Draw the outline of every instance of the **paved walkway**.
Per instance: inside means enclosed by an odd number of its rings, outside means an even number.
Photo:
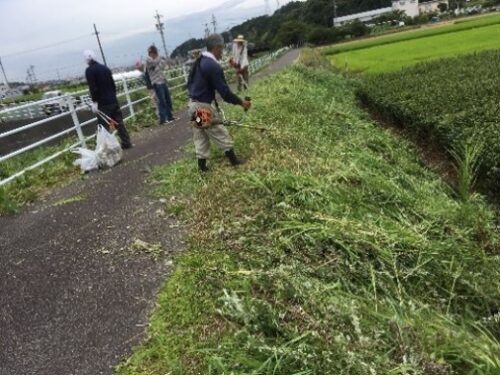
[[[112,374],[114,366],[130,353],[132,347],[140,343],[159,288],[167,278],[171,265],[167,259],[183,249],[182,232],[171,219],[165,219],[161,213],[161,203],[152,198],[145,180],[151,168],[173,162],[181,156],[180,148],[190,140],[191,132],[184,112],[177,114],[180,119],[172,125],[144,130],[134,136],[135,148],[125,153],[125,162],[108,172],[90,174],[86,179],[54,192],[43,202],[15,216],[0,218],[0,375],[83,375]],[[161,245],[165,253],[159,261],[144,252],[132,250],[135,240]],[[269,67],[255,76],[253,80],[273,73],[288,65],[298,57],[298,51],[291,51]]]

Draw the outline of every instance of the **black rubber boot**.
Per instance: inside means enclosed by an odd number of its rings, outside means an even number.
[[[208,172],[209,170],[207,166],[207,159],[198,159],[198,167],[200,172]]]
[[[231,165],[236,166],[243,164],[243,162],[237,158],[236,153],[235,155],[234,149],[232,149],[225,152],[226,157],[228,158],[231,164]]]

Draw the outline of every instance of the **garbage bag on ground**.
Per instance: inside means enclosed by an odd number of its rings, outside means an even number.
[[[103,126],[99,125],[97,130],[96,149],[95,151],[83,148],[78,148],[72,151],[81,157],[75,161],[74,165],[79,166],[83,172],[91,171],[100,168],[111,168],[121,161],[122,157],[122,149],[120,144],[116,137],[108,132]]]
[[[76,160],[73,164],[76,166],[80,166],[82,172],[88,172],[99,168],[98,160],[96,152],[85,148],[78,148],[71,151],[76,154],[80,155],[80,158]]]
[[[110,168],[116,165],[122,158],[122,149],[120,144],[116,137],[108,132],[103,126],[99,125],[97,133],[96,150],[98,161],[100,167],[108,167]]]

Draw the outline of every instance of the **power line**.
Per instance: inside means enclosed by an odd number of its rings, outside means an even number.
[[[84,38],[88,38],[91,34],[88,34],[66,40],[47,45],[26,50],[20,51],[5,55],[3,55],[4,59],[6,57],[11,57],[20,55],[28,53],[34,52],[45,49],[52,48],[58,46],[76,41]]]
[[[157,21],[156,25],[156,28],[160,33],[165,54],[165,57],[168,58],[168,52],[165,41],[164,32],[164,27],[165,29],[164,23],[161,22],[161,17],[164,17],[157,12],[159,11],[156,11],[156,16],[154,17]]]

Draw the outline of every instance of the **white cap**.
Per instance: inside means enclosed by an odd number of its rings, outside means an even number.
[[[94,51],[92,50],[85,50],[83,53],[84,58],[87,63],[90,63],[90,61],[94,61],[96,60],[96,56]]]

